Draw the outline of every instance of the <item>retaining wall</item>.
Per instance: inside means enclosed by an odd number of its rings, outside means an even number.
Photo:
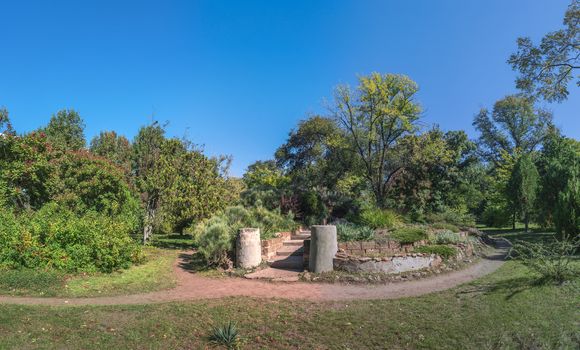
[[[281,232],[277,233],[275,238],[264,240],[261,241],[262,251],[262,260],[269,260],[276,255],[276,252],[283,246],[283,242],[290,239],[292,234],[291,232]]]

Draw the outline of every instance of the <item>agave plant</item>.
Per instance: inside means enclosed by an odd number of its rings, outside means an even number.
[[[225,346],[229,349],[237,349],[239,346],[239,334],[236,322],[229,321],[227,324],[219,326],[213,328],[210,338],[211,341]]]

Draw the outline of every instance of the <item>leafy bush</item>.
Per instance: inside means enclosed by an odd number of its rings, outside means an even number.
[[[448,230],[437,233],[432,241],[437,244],[456,244],[463,240],[461,239],[459,234],[458,234]]]
[[[455,248],[450,246],[444,245],[429,245],[425,246],[421,246],[414,249],[415,252],[429,254],[435,254],[440,256],[445,259],[448,259],[456,255],[457,252]]]
[[[239,347],[239,334],[237,326],[234,322],[231,321],[226,324],[216,327],[214,327],[210,336],[211,341],[224,346],[228,349],[235,349]]]
[[[350,223],[342,223],[336,225],[337,229],[338,242],[359,241],[363,241],[372,240],[374,237],[374,230],[368,227],[364,226],[360,226]]]
[[[382,229],[386,228],[391,229],[396,227],[400,225],[402,220],[400,216],[393,211],[370,207],[362,210],[359,217],[357,221],[362,225],[369,227],[373,229]]]
[[[474,216],[468,213],[464,212],[460,210],[454,210],[450,209],[442,212],[429,214],[427,217],[427,221],[432,222],[440,222],[444,223],[451,224],[462,227],[463,226],[467,227],[471,227],[475,226],[475,220]]]
[[[457,226],[453,224],[452,224],[440,222],[430,225],[434,229],[439,229],[446,230],[454,232],[460,232],[460,228]]]
[[[270,211],[262,207],[252,208],[245,208],[241,206],[227,207],[224,211],[210,218],[199,223],[189,229],[197,246],[199,251],[210,265],[228,266],[229,262],[229,255],[233,250],[235,238],[239,229],[246,227],[251,227],[260,228],[261,239],[265,239],[272,238],[276,232],[291,231],[297,228],[297,224],[294,221],[290,212],[288,215],[282,215],[277,211]]]
[[[550,242],[542,242],[538,243],[522,241],[515,242],[510,253],[511,257],[522,262],[526,266],[535,271],[541,275],[540,282],[549,282],[551,281],[561,283],[570,279],[580,273],[577,269],[576,265],[572,263],[571,258],[580,247],[580,240],[576,240],[569,239],[567,240],[554,240]]]
[[[32,268],[52,268],[69,272],[84,271],[91,272],[95,271],[108,272],[129,267],[131,263],[139,261],[141,257],[141,248],[128,236],[134,228],[134,222],[126,221],[121,217],[112,217],[92,211],[79,215],[55,203],[51,203],[44,206],[38,211],[16,216],[10,212],[0,212],[0,267],[17,268],[21,267]]]
[[[486,226],[491,227],[505,227],[510,225],[512,219],[509,211],[499,206],[494,206],[492,205],[485,208],[482,214],[482,221]]]
[[[401,228],[394,231],[391,235],[391,237],[403,244],[409,244],[426,239],[427,239],[427,234],[425,230],[421,228],[412,228],[408,227],[406,228]]]

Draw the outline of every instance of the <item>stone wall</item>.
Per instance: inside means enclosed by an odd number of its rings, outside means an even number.
[[[349,255],[359,256],[388,255],[392,255],[408,253],[412,251],[414,247],[422,246],[427,244],[426,240],[419,241],[412,244],[401,244],[400,242],[393,240],[386,240],[382,241],[364,241],[342,242],[338,242],[338,250]]]
[[[441,265],[442,261],[441,257],[433,254],[412,254],[404,256],[396,256],[375,258],[350,256],[338,253],[334,260],[334,265],[335,269],[350,272],[358,272],[381,273],[393,274],[426,269],[437,267]]]
[[[276,252],[283,246],[283,242],[290,239],[292,234],[291,232],[281,232],[277,233],[275,238],[264,240],[261,241],[262,251],[262,260],[269,260],[276,255]]]

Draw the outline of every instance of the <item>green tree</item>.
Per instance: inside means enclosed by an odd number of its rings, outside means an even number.
[[[387,193],[394,179],[404,169],[405,159],[394,149],[398,141],[404,136],[415,131],[416,123],[420,116],[421,108],[415,101],[415,96],[418,90],[417,84],[409,78],[403,75],[373,73],[369,76],[360,77],[358,88],[354,91],[347,86],[339,86],[335,93],[335,104],[332,110],[333,114],[340,126],[348,136],[354,152],[362,165],[362,173],[373,192],[377,205],[384,208]]]
[[[247,170],[244,174],[242,180],[245,186],[245,190],[241,194],[243,202],[250,207],[258,203],[269,209],[280,207],[282,198],[286,195],[290,180],[276,164],[272,159],[268,161],[257,161],[249,166]]]
[[[539,207],[539,220],[545,226],[554,225],[561,236],[574,234],[573,228],[579,217],[580,209],[577,205],[575,192],[578,186],[577,182],[580,175],[580,141],[561,136],[558,131],[554,130],[547,139],[541,152],[539,160],[539,170],[541,177],[541,183]]]
[[[549,33],[543,37],[539,45],[535,45],[529,37],[517,38],[518,51],[509,57],[508,63],[520,73],[516,81],[516,87],[528,94],[541,97],[548,101],[561,101],[567,98],[569,94],[568,87],[570,81],[574,79],[574,71],[580,68],[580,0],[573,0],[566,12],[564,18],[564,29]],[[576,85],[580,86],[579,75],[576,79]]]
[[[300,122],[297,129],[290,132],[288,139],[275,153],[276,162],[279,167],[283,169],[290,179],[290,185],[292,193],[299,196],[301,216],[314,223],[323,221],[344,198],[344,194],[339,189],[338,185],[342,179],[349,176],[352,170],[353,155],[348,148],[348,141],[342,131],[337,125],[335,120],[318,116],[314,116]]]
[[[539,185],[539,173],[529,154],[525,154],[520,157],[516,163],[509,182],[508,193],[511,197],[514,204],[514,208],[522,215],[525,225],[525,230],[527,233],[529,229],[530,215],[534,209]]]
[[[54,146],[63,150],[79,150],[85,147],[86,143],[84,133],[85,124],[79,114],[76,111],[72,110],[62,110],[53,115],[45,128],[40,130],[40,131],[45,133],[48,141]]]
[[[473,126],[480,132],[479,143],[483,158],[496,164],[502,160],[502,151],[512,155],[518,151],[524,154],[529,154],[540,146],[547,134],[552,124],[552,114],[546,111],[534,108],[533,101],[523,96],[512,95],[495,102],[491,116],[487,109],[482,109],[474,119]]]
[[[9,117],[9,113],[7,109],[5,108],[0,108],[0,134],[5,135],[14,134],[14,131],[11,124]]]
[[[106,158],[116,165],[120,167],[128,174],[131,170],[131,165],[132,147],[129,141],[126,137],[119,135],[114,131],[103,131],[98,135],[93,138],[90,143],[90,151],[94,154]]]

